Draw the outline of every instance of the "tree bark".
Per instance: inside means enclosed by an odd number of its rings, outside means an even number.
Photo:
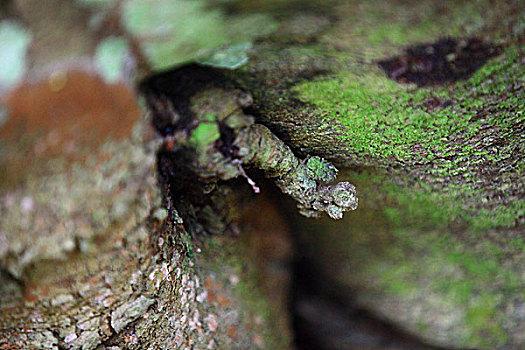
[[[518,349],[525,344],[524,279],[524,138],[523,21],[515,4],[482,2],[477,9],[468,4],[441,5],[428,1],[412,7],[402,2],[332,3],[321,12],[314,6],[282,11],[280,23],[269,9],[263,14],[281,29],[277,34],[267,33],[245,53],[251,60],[239,69],[206,68],[205,72],[220,72],[227,83],[196,86],[183,85],[195,77],[184,76],[176,82],[177,95],[155,91],[163,107],[183,102],[184,106],[175,110],[193,131],[192,120],[220,114],[231,105],[233,89],[253,97],[251,105],[238,104],[221,119],[213,119],[220,125],[233,114],[263,130],[297,166],[308,156],[324,157],[340,168],[339,179],[355,184],[360,206],[339,222],[324,218],[317,221],[300,217],[292,203],[275,199],[275,188],[263,181],[256,168],[271,172],[262,141],[247,150],[252,160],[233,168],[231,153],[208,153],[227,138],[223,128],[216,137],[207,144],[179,144],[165,123],[151,123],[158,110],[140,110],[141,117],[126,119],[133,112],[105,107],[115,118],[105,121],[98,110],[81,107],[97,116],[95,129],[108,132],[85,140],[79,135],[90,126],[77,110],[72,122],[37,126],[47,115],[26,110],[15,103],[29,100],[27,90],[5,90],[3,104],[11,115],[3,127],[6,136],[22,124],[26,137],[12,137],[4,146],[3,166],[20,176],[5,176],[0,207],[0,348],[98,349],[135,348],[254,348],[283,349],[292,347],[288,301],[293,253],[304,266],[316,266],[312,281],[317,294],[365,309],[435,346]],[[89,30],[75,19],[91,13],[120,18],[113,33],[128,40],[140,76],[148,76],[164,60],[163,51],[152,51],[147,30],[126,18],[141,1],[129,1],[103,8],[62,4],[60,24],[74,27],[65,50],[59,52],[34,44],[28,66],[48,83],[35,88],[66,92],[72,74],[65,64],[58,74],[37,66],[66,56],[68,62],[98,55],[103,30]],[[434,72],[417,50],[439,54],[439,36],[462,34],[489,39],[480,44],[460,37],[442,61],[459,69],[461,56],[486,44],[498,52],[460,80],[428,87],[391,80],[413,71]],[[8,5],[34,36],[43,36],[56,12],[48,7],[33,21],[25,0]],[[252,176],[264,194],[254,195],[246,182],[227,181],[226,164],[236,177]],[[393,53],[402,57],[398,73],[383,72],[377,62],[391,58]],[[107,80],[89,91],[129,89]],[[308,322],[318,322],[328,315],[300,315]],[[194,51],[184,53],[170,64],[197,57]],[[159,39],[171,51],[181,48],[165,37]],[[23,160],[37,153],[40,159],[33,167]],[[337,341],[323,338],[321,326],[316,336],[335,348]],[[227,127],[242,135],[247,125]],[[91,104],[101,105],[102,98],[90,95]],[[281,173],[274,173],[278,183],[288,181]],[[241,203],[248,203],[256,209],[244,210]],[[425,42],[408,52],[404,47]],[[70,99],[58,103],[67,110]],[[226,24],[223,40],[231,34]],[[298,171],[287,178],[302,178]],[[235,52],[232,62],[242,61]],[[54,34],[63,39],[63,29]]]

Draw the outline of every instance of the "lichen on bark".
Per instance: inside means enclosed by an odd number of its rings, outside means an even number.
[[[347,181],[332,185],[326,185],[336,179],[337,169],[328,161],[318,156],[309,156],[301,161],[289,147],[265,126],[256,122],[254,117],[247,114],[243,111],[254,103],[251,95],[239,89],[230,89],[208,88],[189,97],[189,107],[190,115],[181,108],[182,103],[180,95],[168,96],[166,91],[158,90],[158,84],[178,85],[178,81],[169,77],[179,77],[177,71],[166,75],[157,77],[158,81],[153,80],[143,85],[155,121],[164,127],[158,131],[165,133],[165,149],[172,152],[183,150],[194,153],[189,157],[194,159],[190,166],[195,174],[210,181],[229,180],[240,176],[245,177],[256,193],[259,189],[246,173],[243,167],[253,167],[261,170],[269,177],[273,179],[281,190],[295,200],[301,213],[308,217],[315,217],[324,212],[333,219],[341,219],[346,211],[357,209],[357,200],[355,187]],[[191,69],[209,72],[205,86],[214,84],[210,77],[223,75],[219,71],[194,65],[177,69],[192,74]]]
[[[357,200],[355,187],[348,182],[342,182],[329,186],[319,183],[324,180],[332,181],[335,177],[335,167],[325,160],[319,157],[312,157],[304,161],[298,160],[290,149],[267,128],[261,125],[257,124],[240,132],[234,143],[239,149],[238,154],[244,163],[253,165],[260,169],[264,170],[267,176],[274,178],[277,185],[284,193],[289,195],[296,201],[301,214],[310,217],[317,217],[321,212],[325,212],[333,219],[341,219],[345,211],[357,209]],[[311,167],[315,160],[320,165],[321,169]]]

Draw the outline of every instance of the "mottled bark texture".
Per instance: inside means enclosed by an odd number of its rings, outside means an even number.
[[[1,346],[11,349],[62,348],[88,349],[117,347],[122,348],[246,348],[270,346],[287,347],[285,337],[273,338],[266,323],[286,316],[267,308],[257,309],[250,300],[258,288],[247,281],[247,275],[236,267],[230,255],[242,254],[233,248],[221,249],[223,257],[196,247],[189,239],[182,221],[174,208],[164,209],[157,181],[156,151],[160,145],[157,140],[141,141],[148,132],[148,121],[141,121],[135,129],[136,137],[131,141],[106,144],[98,154],[93,154],[87,162],[98,164],[95,168],[79,164],[28,181],[31,185],[9,192],[2,203],[3,220],[0,229],[2,233],[2,316],[0,320]],[[195,260],[201,266],[209,266],[206,270],[196,269]],[[261,295],[256,303],[258,308],[265,298]],[[222,259],[220,271],[213,266]]]
[[[222,9],[196,0],[59,1],[57,7],[31,1],[14,0],[1,5],[10,11],[0,14],[2,33],[33,42],[16,57],[24,64],[18,83],[43,78],[41,85],[2,87],[4,109],[11,113],[3,127],[27,132],[2,143],[1,167],[21,175],[2,183],[0,211],[0,348],[146,349],[151,348],[287,349],[291,347],[287,292],[290,285],[290,261],[295,253],[306,266],[316,266],[310,282],[319,295],[363,309],[437,347],[521,350],[525,344],[524,255],[524,89],[523,7],[520,2],[364,1],[334,1],[280,2],[221,2]],[[66,93],[74,80],[71,67],[100,74],[111,91],[126,87],[113,79],[133,81],[133,70],[150,77],[140,85],[153,120],[128,118],[124,110],[89,108]],[[268,205],[264,184],[253,182],[260,168],[310,216],[322,210],[335,219],[356,205],[359,193],[360,207],[338,222],[325,218],[313,222],[286,208]],[[416,71],[440,77],[439,67],[460,68],[462,81],[422,87],[388,79]],[[463,70],[464,55],[480,52],[471,43],[492,47],[490,57],[475,60],[477,71]],[[231,41],[236,33],[234,23],[245,29],[243,41],[265,34],[251,45],[207,51]],[[189,65],[151,77],[151,71],[194,59],[221,67],[241,67],[235,70]],[[257,198],[268,207],[254,206],[250,222],[238,221],[245,198]],[[296,302],[294,308],[304,324],[330,324],[325,313],[301,313]],[[34,96],[69,96],[52,105],[36,103]],[[82,138],[83,130],[108,130],[89,142]],[[394,73],[383,71],[378,62],[401,64]],[[290,230],[300,241],[297,252],[291,253]],[[98,85],[86,85],[75,94],[99,92]],[[342,170],[339,175],[345,181],[331,186],[336,172],[332,163]],[[312,337],[324,340],[321,328],[310,327]],[[23,158],[40,160],[37,166],[24,166]],[[437,57],[444,42],[451,45],[444,57]],[[250,194],[243,177],[262,194]],[[103,106],[100,96],[87,105]],[[33,95],[30,86],[46,93]],[[211,31],[219,43],[209,43]],[[448,35],[458,40],[442,41]]]

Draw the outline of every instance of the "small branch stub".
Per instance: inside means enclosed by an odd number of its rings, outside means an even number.
[[[154,113],[159,125],[173,125],[168,134],[172,150],[192,150],[193,154],[190,167],[195,174],[209,182],[219,179],[227,180],[241,176],[245,178],[257,194],[260,190],[244,171],[245,167],[250,166],[263,170],[267,177],[273,178],[278,187],[297,202],[300,213],[308,217],[317,217],[323,212],[333,219],[341,219],[346,211],[356,209],[358,202],[354,185],[347,182],[329,185],[336,180],[337,168],[326,160],[317,156],[310,156],[302,161],[297,158],[289,147],[266,127],[255,122],[255,118],[244,113],[242,109],[254,103],[251,95],[238,89],[206,88],[191,97],[189,103],[191,115],[184,115],[173,106],[181,105],[161,97],[159,101],[150,98],[150,108]],[[177,120],[185,120],[185,123],[175,121],[173,115],[178,116]]]
[[[308,217],[317,217],[324,211],[333,219],[341,219],[345,211],[356,210],[358,203],[355,187],[347,182],[341,182],[335,185],[325,185],[324,182],[332,182],[336,179],[337,169],[331,163],[320,157],[310,157],[302,162],[298,160],[289,147],[273,134],[269,129],[262,125],[256,124],[240,132],[235,144],[239,147],[243,163],[250,164],[265,171],[268,176],[273,178],[280,189],[297,201],[300,213]],[[254,145],[258,147],[247,147]]]

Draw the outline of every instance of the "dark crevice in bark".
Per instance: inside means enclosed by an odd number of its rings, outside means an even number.
[[[199,210],[204,207],[209,203],[209,199],[204,190],[206,183],[199,178],[186,164],[191,164],[192,160],[189,156],[192,153],[183,151],[175,152],[160,150],[158,153],[157,158],[159,181],[164,204],[168,210],[171,223],[177,224],[178,216],[182,218],[184,223],[184,227],[190,235],[205,234],[205,227],[199,219]]]
[[[308,253],[312,254],[311,247],[302,247],[300,245],[296,248],[298,257],[294,265],[292,289],[291,294],[291,308],[297,348],[301,350],[341,350],[345,349],[392,350],[399,349],[416,350],[444,350],[445,348],[437,347],[424,343],[416,337],[405,332],[394,325],[384,321],[378,317],[350,302],[352,293],[324,275],[308,258]]]
[[[65,350],[69,348],[65,346],[64,346],[62,337],[61,337],[57,328],[49,328],[46,330],[50,331],[57,340],[57,346],[58,350]]]
[[[225,70],[209,67],[194,63],[175,68],[168,71],[158,73],[142,81],[139,86],[139,90],[143,93],[147,100],[149,109],[153,112],[153,125],[157,131],[163,136],[172,134],[176,131],[193,127],[192,122],[196,116],[191,109],[190,102],[191,98],[198,92],[208,88],[238,88],[235,82],[227,77]]]

